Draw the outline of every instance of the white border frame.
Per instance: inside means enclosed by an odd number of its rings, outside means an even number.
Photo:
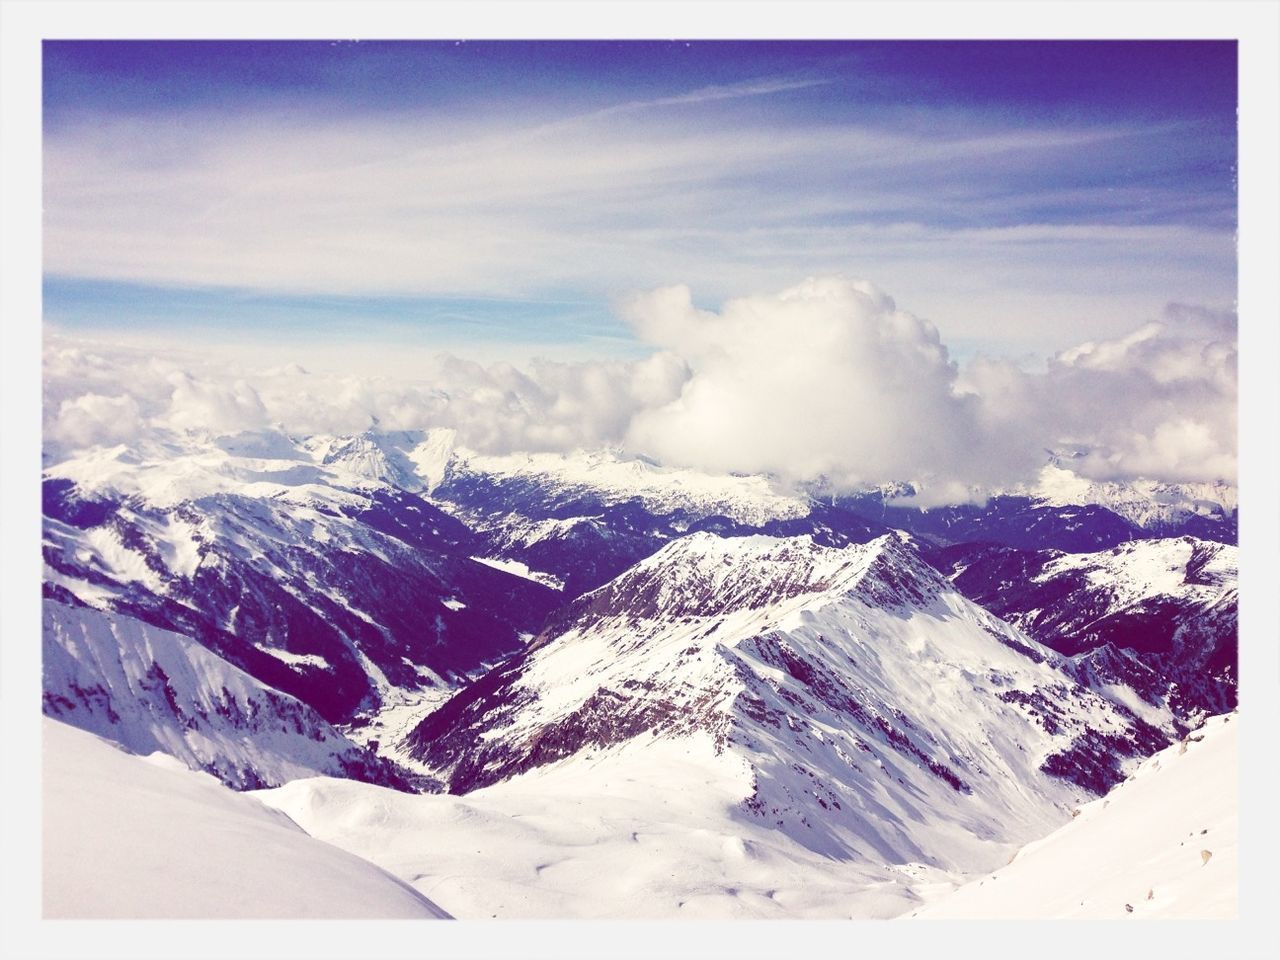
[[[1267,955],[1275,940],[1277,736],[1280,731],[1280,498],[1277,494],[1277,436],[1280,299],[1274,274],[1280,259],[1280,212],[1276,174],[1280,167],[1280,5],[1276,2],[947,3],[757,2],[365,2],[48,2],[0,0],[0,148],[0,416],[0,729],[4,737],[0,946],[5,956],[146,958],[256,956],[323,958],[365,956],[576,958],[786,957],[817,948],[839,956],[857,953],[1034,955],[1037,960],[1081,955],[1242,958]],[[1237,39],[1240,45],[1240,399],[1242,792],[1240,920],[1209,922],[897,922],[760,921],[756,922],[478,921],[422,926],[400,922],[48,922],[40,920],[39,743],[39,543],[41,222],[40,39],[199,38],[546,38]]]

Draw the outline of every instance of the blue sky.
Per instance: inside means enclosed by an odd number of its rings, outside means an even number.
[[[870,280],[936,326],[957,354],[1045,355],[1085,339],[1118,335],[1159,316],[1169,301],[1230,309],[1235,291],[1235,44],[1227,42],[316,42],[45,42],[45,317],[55,327],[252,343],[383,341],[432,348],[622,356],[642,351],[613,309],[631,291],[684,282],[700,304],[787,287],[809,275],[835,273]]]

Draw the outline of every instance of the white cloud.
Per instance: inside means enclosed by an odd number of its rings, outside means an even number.
[[[796,481],[822,478],[844,490],[900,479],[925,483],[925,502],[956,501],[1033,479],[1051,449],[1077,453],[1073,468],[1090,478],[1232,479],[1235,471],[1236,388],[1234,318],[1180,305],[1125,337],[1091,341],[1059,353],[1034,372],[1005,360],[978,358],[959,369],[934,325],[897,307],[893,299],[869,283],[826,276],[781,291],[729,300],[717,311],[698,309],[687,286],[664,287],[622,302],[620,310],[653,353],[637,361],[488,363],[438,355],[409,379],[307,370],[296,364],[250,366],[78,343],[58,334],[47,338],[45,365],[46,448],[50,457],[96,443],[127,442],[151,430],[226,433],[276,426],[294,435],[453,427],[461,443],[482,452],[557,451],[617,445],[671,464],[717,471],[767,472]]]
[[[1004,361],[984,360],[968,366],[964,387],[979,396],[994,429],[1041,437],[1045,447],[1080,450],[1072,469],[1094,479],[1120,479],[1137,476],[1174,481],[1235,478],[1238,391],[1234,316],[1173,304],[1161,319],[1115,340],[1090,342],[1056,355],[1041,373],[1027,373]]]
[[[215,436],[275,427],[294,435],[358,433],[368,429],[411,430],[453,426],[468,445],[482,452],[504,453],[514,450],[563,451],[618,443],[637,411],[670,402],[689,374],[683,359],[662,351],[635,362],[558,363],[534,360],[525,371],[507,363],[481,364],[446,355],[433,358],[413,380],[309,371],[295,363],[257,369],[229,360],[221,364],[162,349],[145,350],[102,344],[78,344],[64,335],[47,336],[44,370],[46,452],[54,458],[94,444],[128,442],[149,431],[192,432]]]
[[[694,309],[687,287],[667,288],[631,301],[626,310],[641,337],[686,359],[693,373],[676,399],[667,405],[642,410],[629,427],[628,444],[665,460],[725,471],[769,472],[802,480],[822,475],[847,488],[886,479],[965,476],[985,480],[986,464],[974,451],[987,445],[975,400],[955,392],[956,369],[932,324],[896,309],[894,301],[870,285],[829,278],[810,280],[774,296],[758,296],[729,301],[718,314]]]
[[[206,431],[215,435],[228,434],[264,428],[268,423],[267,411],[256,390],[242,378],[226,383],[217,383],[197,379],[184,372],[174,372],[167,379],[173,388],[168,409],[159,422],[175,430]]]
[[[57,444],[73,449],[128,442],[136,438],[142,428],[139,405],[133,397],[125,395],[110,397],[90,392],[64,400],[57,407],[56,414],[46,428],[46,439],[52,438]]]

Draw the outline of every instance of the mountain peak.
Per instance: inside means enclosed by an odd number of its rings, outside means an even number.
[[[725,538],[709,533],[696,533],[675,540],[603,586],[579,598],[544,628],[544,638],[609,617],[635,621],[661,615],[664,619],[715,617],[731,611],[758,610],[798,598],[824,594],[856,596],[868,603],[889,608],[927,603],[945,586],[940,576],[895,534],[884,535],[866,544],[832,547],[816,543],[811,535],[781,538],[762,535]]]

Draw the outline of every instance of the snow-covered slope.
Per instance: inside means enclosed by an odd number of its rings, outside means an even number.
[[[184,769],[165,754],[147,758],[129,755],[90,734],[46,718],[43,727],[43,916],[47,919],[288,919],[445,918],[447,914],[412,888],[373,865],[306,834],[286,816],[248,796],[231,792],[209,776]]]
[[[605,919],[862,918],[895,916],[919,902],[909,890],[920,879],[941,883],[946,877],[919,864],[898,866],[831,857],[809,850],[763,821],[741,816],[741,798],[751,789],[748,766],[716,748],[710,736],[697,734],[680,739],[640,738],[578,760],[540,767],[516,778],[463,796],[405,794],[350,780],[307,779],[253,795],[282,810],[312,834],[374,862],[405,880],[458,918],[592,918]]]
[[[1238,715],[1212,717],[1202,728],[1145,761],[1128,780],[1103,798],[1081,806],[1076,817],[1052,834],[1021,849],[1009,864],[948,894],[932,889],[934,900],[912,915],[927,918],[1146,918],[1215,919],[1236,917],[1238,882]]]
[[[842,549],[821,547],[808,538],[723,538],[702,534],[682,538],[562,611],[524,655],[511,659],[432,713],[405,740],[411,756],[435,769],[456,794],[486,787],[553,763],[580,764],[623,743],[709,736],[716,751],[745,771],[735,814],[825,856],[884,864],[922,863],[945,869],[997,861],[1015,844],[1048,831],[1087,790],[1099,792],[1119,780],[1127,757],[1146,755],[1166,742],[1161,732],[1108,699],[1083,688],[1061,669],[1061,659],[962,597],[895,535]]]
[[[814,536],[831,545],[866,542],[892,529],[903,529],[939,545],[983,539],[1033,549],[1049,547],[1076,552],[1094,551],[1145,536],[1191,534],[1224,542],[1235,542],[1234,488],[1228,485],[1090,484],[1055,466],[1048,467],[1040,484],[993,497],[989,502],[922,509],[911,505],[912,484],[890,484],[854,495],[826,489],[821,481],[799,489],[784,489],[767,477],[714,475],[663,466],[613,450],[486,456],[455,446],[452,430],[439,429],[420,433],[371,432],[353,438],[311,438],[303,445],[325,464],[409,490],[424,491],[473,528],[488,543],[484,556],[519,563],[559,581],[569,599],[597,587],[678,536],[704,530],[726,535]]]
[[[43,698],[45,714],[114,741],[139,755],[160,751],[180,759],[191,768],[212,773],[228,785],[242,789],[281,784],[295,778],[325,774],[359,778],[392,785],[404,783],[398,772],[340,734],[311,708],[292,697],[264,685],[190,639],[118,614],[45,601],[43,622]]]
[[[1166,707],[1184,719],[1197,711],[1222,712],[1235,706],[1238,553],[1236,547],[1187,537],[1128,542],[1110,550],[1087,554],[1064,554],[1054,551],[1025,551],[983,544],[965,545],[940,551],[933,560],[966,595],[1055,650],[1082,657],[1083,666],[1129,684],[1151,704]],[[1144,675],[1152,670],[1158,682]]]
[[[142,441],[137,447],[99,449],[48,467],[45,473],[45,528],[46,596],[123,613],[190,637],[263,682],[307,702],[332,722],[345,722],[409,691],[455,684],[520,646],[522,635],[536,631],[558,598],[556,590],[469,559],[484,547],[465,526],[421,498],[382,480],[365,476],[351,462],[322,462],[333,452],[267,432],[215,438],[188,435]]]
[[[1203,602],[1214,602],[1235,589],[1238,565],[1236,548],[1216,543],[1199,541],[1191,537],[1138,541],[1096,554],[1064,556],[1049,562],[1037,577],[1037,582],[1045,582],[1070,571],[1081,571],[1093,589],[1106,591],[1108,610],[1114,610],[1157,597],[1166,597]]]
[[[641,458],[629,458],[609,451],[579,452],[571,455],[551,454],[526,454],[501,457],[470,455],[456,460],[451,469],[452,474],[479,473],[500,482],[520,478],[538,479],[555,485],[565,499],[588,493],[599,497],[606,506],[637,498],[653,513],[671,513],[681,509],[696,517],[721,516],[746,524],[759,525],[771,520],[803,516],[808,510],[807,498],[784,492],[763,476],[714,475],[686,469],[663,467]]]

